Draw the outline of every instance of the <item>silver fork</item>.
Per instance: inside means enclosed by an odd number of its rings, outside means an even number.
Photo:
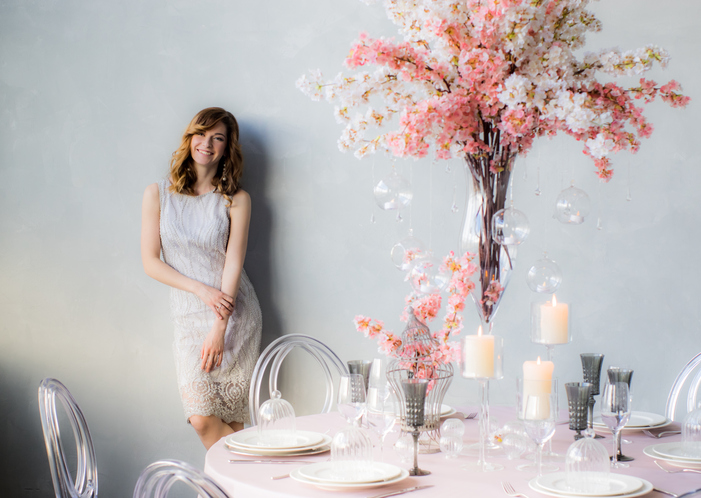
[[[477,417],[478,413],[477,412],[473,412],[469,414],[464,418],[467,420],[473,419]]]
[[[654,460],[654,462],[659,468],[667,473],[675,474],[677,473],[686,472],[697,473],[701,474],[701,470],[682,468],[674,470],[668,469],[664,467],[656,460]]]
[[[509,482],[503,481],[501,483],[504,491],[508,496],[515,497],[528,498],[527,495],[523,494],[517,492]]]
[[[681,433],[681,431],[677,430],[663,431],[658,433],[654,433],[649,430],[643,430],[642,432],[646,435],[653,438],[662,438],[667,436],[665,435],[676,435]]]

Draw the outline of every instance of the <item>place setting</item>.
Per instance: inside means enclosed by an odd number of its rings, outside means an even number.
[[[366,385],[367,374],[358,373],[340,376],[337,404],[340,413],[346,420],[348,425],[336,433],[330,441],[331,460],[305,465],[291,472],[290,476],[293,480],[325,490],[349,490],[390,485],[402,481],[410,475],[409,471],[388,463],[373,461],[373,444],[369,436],[361,426],[361,422],[367,410]],[[384,399],[383,395],[379,394],[373,397]],[[392,419],[396,416],[392,412]]]
[[[230,452],[247,456],[263,456],[280,457],[312,455],[330,451],[331,437],[326,434],[310,431],[301,431],[296,429],[295,413],[290,403],[283,399],[279,391],[274,391],[271,398],[262,404],[258,411],[258,424],[256,429],[237,432],[226,437],[224,443]],[[231,463],[244,463],[249,460],[231,461]]]
[[[684,468],[696,470],[701,469],[701,407],[688,413],[684,418],[682,422],[681,441],[675,442],[667,442],[655,444],[647,447],[643,450],[646,455],[655,459],[677,468]],[[664,470],[666,470],[657,461],[656,463]]]

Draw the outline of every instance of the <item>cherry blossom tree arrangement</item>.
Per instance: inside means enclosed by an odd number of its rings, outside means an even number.
[[[343,151],[353,150],[358,158],[377,151],[386,151],[395,156],[421,158],[432,154],[438,159],[462,158],[482,199],[479,209],[479,241],[474,248],[480,275],[474,298],[482,321],[490,325],[503,293],[511,263],[508,248],[492,240],[492,216],[504,206],[509,179],[517,154],[527,155],[535,138],[564,132],[583,144],[583,153],[592,159],[597,176],[607,182],[613,174],[611,155],[622,150],[637,152],[642,138],[648,138],[653,130],[637,103],[649,103],[658,98],[673,107],[684,107],[690,102],[674,79],[663,85],[641,77],[636,85],[628,88],[613,82],[598,82],[597,74],[613,77],[642,75],[656,64],[666,68],[670,55],[654,44],[632,51],[604,50],[577,58],[574,52],[585,45],[585,33],[600,31],[602,23],[587,9],[589,0],[382,0],[389,18],[398,26],[402,41],[360,33],[344,62],[350,72],[328,80],[317,70],[298,79],[297,87],[314,100],[324,99],[333,104],[336,120],[345,126],[337,145]],[[375,330],[364,319],[359,319],[359,331]]]

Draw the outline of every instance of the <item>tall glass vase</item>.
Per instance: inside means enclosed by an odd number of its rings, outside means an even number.
[[[509,182],[516,155],[507,148],[501,148],[497,145],[491,152],[480,155],[468,155],[465,159],[465,169],[467,176],[467,187],[466,206],[460,235],[459,248],[461,254],[468,251],[476,255],[480,271],[472,297],[476,305],[485,333],[491,333],[494,319],[512,272],[515,255],[514,246],[502,245],[493,239],[492,219],[495,213],[505,207]]]

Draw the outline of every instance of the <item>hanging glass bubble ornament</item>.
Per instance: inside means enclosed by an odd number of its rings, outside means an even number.
[[[528,272],[526,278],[528,286],[531,290],[535,292],[552,294],[558,289],[562,282],[562,272],[559,266],[545,254],[543,258],[535,262]]]
[[[424,294],[431,294],[439,292],[445,287],[450,278],[447,272],[441,270],[441,263],[429,252],[422,257],[415,259],[408,272],[407,278],[416,292]]]
[[[390,210],[401,209],[410,205],[413,195],[409,182],[397,173],[397,171],[393,168],[390,174],[379,182],[374,188],[374,194],[375,200],[379,207],[385,210]]]
[[[425,244],[419,239],[413,236],[411,229],[409,235],[409,236],[401,240],[392,247],[390,255],[393,263],[400,271],[408,271],[416,258],[424,255],[426,251]]]
[[[589,196],[582,190],[572,185],[560,193],[556,199],[555,218],[562,223],[577,225],[583,223],[586,217],[590,213],[591,207],[591,202]]]
[[[522,211],[515,209],[513,205],[507,208],[498,210],[492,217],[492,237],[495,242],[502,245],[520,245],[528,236],[530,232],[530,228],[527,216]]]

